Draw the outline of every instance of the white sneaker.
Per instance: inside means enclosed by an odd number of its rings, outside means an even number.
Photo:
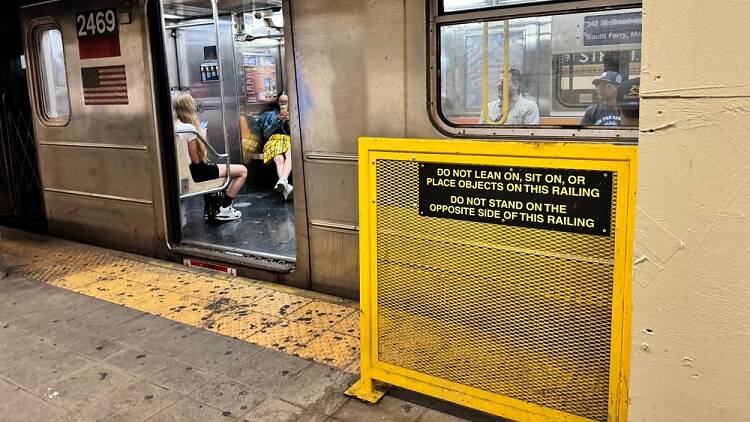
[[[291,184],[287,184],[285,190],[284,188],[283,195],[285,200],[293,200],[293,187]]]
[[[274,188],[277,192],[282,193],[287,189],[288,183],[287,179],[285,178],[280,178],[276,183],[275,188]]]
[[[217,220],[221,220],[226,221],[235,220],[241,218],[242,214],[240,211],[236,210],[230,205],[229,207],[219,207],[219,211],[215,217]]]

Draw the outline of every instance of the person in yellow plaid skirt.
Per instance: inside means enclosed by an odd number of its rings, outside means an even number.
[[[279,178],[275,186],[275,190],[281,193],[285,200],[293,200],[293,186],[287,181],[292,171],[291,150],[291,141],[289,129],[288,96],[282,93],[278,100],[279,110],[274,110],[263,113],[260,119],[259,125],[262,130],[263,136],[267,140],[263,148],[263,161],[267,164],[273,161],[276,166],[277,174]]]

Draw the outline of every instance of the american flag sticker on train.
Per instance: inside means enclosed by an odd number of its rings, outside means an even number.
[[[105,66],[81,68],[81,73],[85,105],[101,105],[128,104],[128,97],[126,73],[124,65],[117,65],[113,66]]]

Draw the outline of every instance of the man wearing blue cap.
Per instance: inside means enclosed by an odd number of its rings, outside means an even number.
[[[580,124],[584,126],[600,125],[605,126],[616,126],[620,125],[620,118],[618,110],[616,106],[617,88],[623,81],[623,77],[618,73],[614,71],[606,71],[602,73],[601,77],[594,80],[592,82],[596,89],[599,101],[598,103],[590,105],[586,110]]]
[[[635,78],[624,82],[618,87],[617,98],[617,106],[619,110],[621,119],[621,125],[627,127],[633,127],[637,128],[639,125],[639,110],[640,88],[640,78]]]

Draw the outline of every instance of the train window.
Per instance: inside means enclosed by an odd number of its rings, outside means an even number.
[[[499,7],[523,5],[537,3],[549,2],[549,0],[444,0],[440,2],[441,4],[441,11],[446,12],[452,12]]]
[[[68,123],[70,113],[69,96],[61,31],[55,27],[44,27],[37,31],[37,61],[40,91],[40,103],[42,119],[47,125],[59,125]]]
[[[505,18],[502,9],[433,17],[433,47],[439,51],[432,56],[432,81],[431,104],[433,120],[444,131],[458,135],[555,135],[566,134],[574,136],[587,135],[597,138],[636,138],[637,119],[622,119],[623,109],[638,108],[638,98],[623,100],[626,91],[639,83],[641,55],[641,9],[636,7],[579,12],[573,5],[587,1],[569,1],[571,10],[562,10],[558,1],[553,13],[538,16],[541,1],[472,1],[445,0],[438,3],[445,11],[516,5],[512,17]],[[533,11],[534,16],[525,16],[523,6],[538,2]],[[503,91],[505,70],[507,74],[508,104],[504,106]]]

